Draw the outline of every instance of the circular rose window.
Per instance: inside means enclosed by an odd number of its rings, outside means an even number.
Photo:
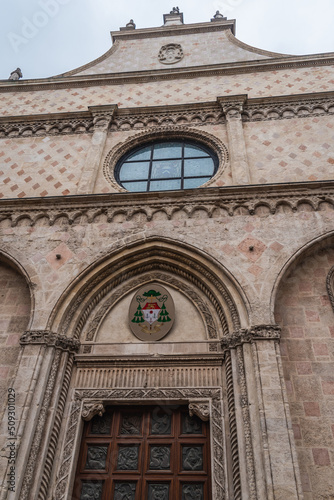
[[[188,141],[177,140],[169,141],[152,142],[142,145],[124,155],[116,165],[115,178],[122,187],[129,191],[135,192],[177,190],[196,188],[208,182],[216,172],[218,167],[218,157],[212,150],[201,144]]]

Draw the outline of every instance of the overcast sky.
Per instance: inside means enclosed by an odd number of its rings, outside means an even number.
[[[334,52],[334,0],[188,0],[10,0],[0,0],[1,9],[0,26],[0,79],[7,79],[13,70],[20,66],[24,79],[48,77],[68,71],[91,61],[106,52],[111,46],[110,31],[116,31],[133,17],[138,28],[161,26],[163,22],[163,14],[168,13],[177,2],[184,15],[184,23],[208,22],[218,8],[229,19],[237,19],[237,37],[244,42],[263,49],[290,54],[304,54]]]

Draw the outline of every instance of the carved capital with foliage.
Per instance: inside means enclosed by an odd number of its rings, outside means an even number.
[[[272,340],[279,341],[280,337],[281,329],[279,325],[256,325],[246,329],[240,329],[224,337],[221,342],[222,350],[225,351],[235,348],[245,343],[251,343],[256,340]]]
[[[60,349],[64,351],[74,352],[78,352],[80,345],[79,340],[71,338],[61,335],[54,333],[48,330],[32,330],[24,332],[20,339],[20,345],[44,345],[48,347],[55,347],[56,349]]]

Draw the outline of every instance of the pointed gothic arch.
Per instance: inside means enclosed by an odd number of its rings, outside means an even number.
[[[223,266],[203,252],[187,244],[164,238],[151,238],[134,242],[104,257],[91,265],[75,279],[59,300],[48,322],[48,329],[59,332],[63,335],[79,338],[84,325],[96,315],[96,309],[104,298],[114,290],[114,295],[110,301],[109,307],[116,303],[124,294],[138,286],[141,278],[147,282],[155,279],[161,282],[169,282],[173,287],[183,282],[183,293],[196,303],[198,308],[209,322],[208,328],[210,331],[210,316],[208,308],[214,309],[219,320],[221,332],[219,336],[225,335],[229,332],[248,325],[248,314],[249,310],[247,298],[234,278]],[[199,300],[198,295],[205,297],[204,302]],[[214,338],[214,335],[209,333],[208,337]]]

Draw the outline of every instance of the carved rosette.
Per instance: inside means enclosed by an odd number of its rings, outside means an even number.
[[[95,415],[99,415],[101,418],[105,410],[103,402],[97,401],[89,401],[91,402],[87,402],[83,403],[83,407],[82,409],[81,416],[84,421],[90,421]]]
[[[203,421],[208,421],[210,418],[210,405],[209,401],[205,401],[205,402],[201,401],[199,402],[194,401],[189,403],[188,407],[189,409],[189,413],[190,417],[194,416],[195,415],[201,419]]]
[[[246,343],[251,343],[256,340],[270,340],[279,341],[280,337],[281,329],[279,325],[258,325],[250,327],[249,329],[240,329],[224,337],[221,342],[222,350],[225,351],[233,349]]]
[[[24,346],[25,345],[44,345],[48,347],[54,347],[63,351],[73,352],[78,352],[80,347],[80,341],[76,339],[70,338],[63,335],[57,334],[47,330],[32,330],[24,332],[20,339],[20,344]]]

